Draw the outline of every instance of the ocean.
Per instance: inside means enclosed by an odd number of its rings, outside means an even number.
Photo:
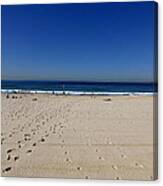
[[[105,82],[83,82],[63,81],[16,81],[10,80],[12,81],[6,80],[2,80],[1,83],[1,92],[22,92],[40,93],[65,94],[83,95],[86,94],[107,95],[121,95],[139,94],[150,95],[156,93],[158,88],[156,83],[133,83]]]

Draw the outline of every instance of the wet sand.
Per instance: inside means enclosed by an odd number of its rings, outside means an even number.
[[[9,94],[9,97],[5,94],[1,94],[2,109],[1,130],[1,172],[2,176],[35,177],[79,178],[90,179],[113,179],[152,180],[157,177],[154,172],[153,141],[153,96],[116,96],[112,97],[102,96],[60,96],[44,94]]]

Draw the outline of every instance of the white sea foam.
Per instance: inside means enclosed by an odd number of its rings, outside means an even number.
[[[13,89],[1,89],[1,93],[25,93],[38,94],[36,93],[41,94],[48,94],[63,95],[63,94],[70,95],[99,95],[103,96],[101,95],[112,96],[141,96],[139,95],[148,96],[157,95],[157,92],[92,92],[76,91],[54,91],[38,90],[29,90]]]

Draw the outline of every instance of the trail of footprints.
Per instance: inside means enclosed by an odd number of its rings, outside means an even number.
[[[25,150],[26,155],[31,155],[34,151],[38,144],[41,144],[46,142],[46,138],[47,138],[51,135],[57,135],[61,138],[63,134],[63,130],[65,126],[66,125],[62,125],[68,121],[67,119],[66,112],[62,112],[62,107],[66,108],[69,113],[72,105],[68,104],[66,106],[64,105],[52,112],[50,116],[47,114],[42,115],[45,113],[45,109],[37,115],[25,124],[23,126],[19,125],[11,130],[10,134],[7,134],[8,138],[5,139],[6,134],[1,133],[2,138],[1,139],[1,144],[2,144],[9,139],[13,138],[15,134],[19,132],[23,133],[23,139],[18,140],[17,143],[17,148],[11,148],[6,151],[6,160],[8,163],[10,165],[11,160],[15,163],[22,159],[21,158],[19,154],[21,154],[21,151]],[[29,148],[25,148],[30,144],[31,140],[35,138],[35,136],[39,135],[40,129],[42,129],[45,128],[44,133],[40,139],[35,141],[31,144]],[[68,151],[64,150],[65,160],[65,162],[70,163],[72,162],[70,157]],[[28,118],[28,111],[29,110],[24,107],[20,109],[23,114],[22,115],[23,117]],[[14,113],[12,113],[12,121],[13,121],[22,117],[18,115],[19,111],[18,111]],[[54,124],[50,125],[48,129],[45,127],[47,127],[46,123],[51,121],[55,116],[56,122],[58,124]],[[6,173],[12,171],[13,167],[11,166],[7,166],[1,172]],[[82,168],[83,167],[77,166],[76,170],[81,172]],[[27,134],[23,132],[26,131],[26,127],[31,130]],[[61,147],[63,147],[65,141],[61,139]],[[59,119],[60,117],[64,120],[61,122],[58,121],[58,117]],[[88,176],[85,176],[85,179],[88,179]],[[49,110],[47,110],[47,113],[49,113]],[[34,127],[33,124],[37,124]],[[50,117],[45,117],[48,116]]]
[[[66,112],[63,113],[61,110],[62,110],[62,107],[61,107],[53,113],[49,116],[49,114],[42,114],[45,113],[45,109],[34,118],[30,121],[22,126],[19,125],[11,130],[10,134],[5,139],[6,134],[5,133],[1,133],[1,144],[3,145],[8,139],[12,138],[15,134],[19,132],[23,133],[27,126],[28,128],[28,132],[30,128],[30,132],[26,133],[23,134],[23,139],[17,141],[17,148],[11,148],[6,151],[6,161],[7,161],[9,165],[11,161],[14,161],[14,163],[18,162],[21,158],[20,155],[15,155],[15,153],[17,153],[21,154],[21,151],[19,150],[24,150],[23,146],[24,147],[25,147],[26,152],[25,153],[30,156],[39,143],[42,144],[46,142],[46,138],[47,138],[51,135],[57,135],[57,132],[59,132],[59,137],[62,137],[64,126],[65,128],[65,121],[67,121],[66,116]],[[40,129],[41,129],[45,128],[44,133],[40,139],[38,140],[33,140],[35,141],[31,144],[30,145],[31,148],[27,148],[27,147],[32,139],[34,139],[35,136],[39,135]],[[5,166],[7,167],[2,170],[3,173],[6,173],[12,170],[14,168],[11,166]],[[46,124],[47,122],[50,123],[54,116],[56,120],[57,121],[55,122],[59,124],[52,124],[47,128]],[[62,116],[63,121],[62,122],[58,122],[58,115]],[[68,107],[68,109],[70,109],[68,104],[64,107]],[[48,109],[46,113],[50,113]],[[64,144],[64,140],[62,140],[62,144]],[[36,125],[32,127],[33,124],[37,124]]]

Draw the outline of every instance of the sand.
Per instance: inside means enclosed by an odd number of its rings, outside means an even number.
[[[79,178],[90,179],[120,179],[143,180],[152,180],[157,178],[157,174],[154,166],[154,162],[153,123],[153,96],[116,96],[112,97],[102,96],[60,96],[44,94],[9,94],[9,97],[2,93],[1,97],[2,107],[1,111],[2,115],[1,124],[1,162],[2,176],[33,177]]]

